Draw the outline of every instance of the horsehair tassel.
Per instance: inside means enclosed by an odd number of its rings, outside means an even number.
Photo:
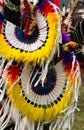
[[[32,3],[27,2],[27,0],[23,2],[23,3],[25,7],[26,13],[25,17],[26,17],[24,31],[24,35],[25,37],[29,37],[33,34],[34,30],[35,27],[37,23],[36,20],[35,15],[36,17],[36,13],[34,5],[30,4]]]

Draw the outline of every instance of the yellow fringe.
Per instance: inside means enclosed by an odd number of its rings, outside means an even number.
[[[42,62],[40,61],[44,59],[46,61],[50,55],[51,52],[54,45],[55,40],[56,36],[60,35],[58,33],[58,26],[57,21],[58,23],[58,18],[56,14],[52,13],[51,14],[50,12],[46,18],[48,23],[49,29],[48,38],[45,44],[45,46],[42,46],[41,49],[39,49],[33,52],[20,52],[20,51],[18,48],[17,50],[14,48],[13,48],[10,46],[8,44],[5,40],[3,34],[0,34],[0,52],[4,58],[8,60],[8,61],[12,59],[14,59],[19,62],[20,61],[24,62],[25,63],[33,63],[31,62],[36,63],[36,62],[38,63]]]
[[[9,89],[7,89],[7,94],[10,99],[14,104],[14,106],[22,115],[27,117],[29,119],[33,121],[51,121],[55,119],[56,119],[56,118],[63,110],[67,108],[71,101],[72,97],[72,91],[71,86],[73,85],[69,84],[67,89],[64,93],[63,98],[61,98],[61,101],[60,101],[56,104],[50,108],[44,108],[46,109],[42,108],[39,108],[35,107],[31,104],[27,103],[24,98],[21,94],[21,89],[19,85],[20,84],[16,84],[11,90],[8,86]],[[71,92],[70,90],[71,88]]]

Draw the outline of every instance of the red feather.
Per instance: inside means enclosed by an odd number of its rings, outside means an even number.
[[[49,2],[45,2],[45,6],[42,8],[41,13],[43,13],[47,15],[49,12],[55,12],[55,11],[52,5],[49,4]]]
[[[2,24],[0,24],[0,35],[2,32]]]
[[[0,6],[3,6],[2,2],[0,2]]]
[[[60,4],[60,0],[51,0],[55,5],[59,6]]]
[[[19,65],[13,65],[9,66],[9,68],[7,69],[8,73],[8,77],[11,82],[15,82],[13,81],[17,80],[18,77],[20,73],[20,69]]]

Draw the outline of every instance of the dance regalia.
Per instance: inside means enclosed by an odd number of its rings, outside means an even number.
[[[78,44],[78,45],[75,51],[75,54],[79,62],[81,71],[81,75],[84,81],[84,25],[83,27],[84,23],[84,18],[83,16],[84,12],[83,8],[84,10],[84,1],[81,1],[79,0],[75,2],[71,1],[69,5],[67,10],[69,10],[67,14],[67,16],[65,16],[65,20],[62,22],[66,24],[67,22],[67,28],[66,32],[67,32],[71,39],[72,40]]]
[[[83,18],[84,11],[83,13],[84,6],[84,2],[82,1],[78,1],[74,8],[72,13],[71,16],[71,28],[69,29],[69,33],[72,40],[78,43],[78,46],[76,50],[76,55],[80,64],[81,72],[82,75],[84,75],[84,16]],[[84,76],[83,79],[84,81]]]
[[[36,26],[33,34],[28,38],[24,36],[24,30],[17,26],[17,24],[11,22],[11,20],[4,19],[2,23],[2,32],[0,35],[0,53],[2,58],[1,62],[0,71],[0,101],[3,101],[3,106],[1,110],[0,109],[1,114],[0,121],[0,130],[3,130],[7,125],[11,118],[15,123],[15,130],[26,130],[24,129],[33,130],[44,130],[44,125],[47,124],[49,125],[49,130],[53,130],[57,128],[57,130],[64,129],[70,129],[70,120],[73,125],[73,112],[77,107],[78,95],[78,91],[80,84],[80,69],[79,64],[74,53],[75,48],[77,44],[71,41],[69,37],[61,30],[61,16],[59,7],[50,0],[43,0],[37,2],[36,9],[37,9],[36,14],[37,25]]]

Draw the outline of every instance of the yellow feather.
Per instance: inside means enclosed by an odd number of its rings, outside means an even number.
[[[49,13],[47,17],[46,18],[48,22],[49,28],[48,39],[46,41],[45,45],[43,46],[39,49],[33,52],[20,52],[20,51],[18,48],[17,50],[14,48],[13,48],[10,46],[8,44],[5,40],[3,34],[0,34],[0,42],[1,40],[0,45],[0,52],[3,56],[4,58],[8,60],[15,59],[17,61],[21,61],[25,63],[34,63],[38,62],[38,63],[42,61],[44,59],[46,61],[50,55],[51,52],[54,46],[54,44],[55,40],[58,35],[58,25],[57,23],[58,19],[57,15],[53,13]]]
[[[18,108],[18,110],[22,115],[27,116],[27,118],[31,119],[29,120],[38,121],[50,121],[54,119],[56,119],[56,118],[62,111],[63,110],[66,108],[67,108],[71,101],[72,97],[72,91],[69,93],[70,90],[72,85],[69,84],[67,89],[64,94],[63,98],[56,104],[55,104],[50,108],[41,108],[35,107],[31,104],[27,103],[24,98],[21,94],[21,89],[19,85],[20,84],[17,84],[11,89],[10,90],[8,86],[7,90],[7,94],[12,102],[14,103],[14,106],[17,110]]]

